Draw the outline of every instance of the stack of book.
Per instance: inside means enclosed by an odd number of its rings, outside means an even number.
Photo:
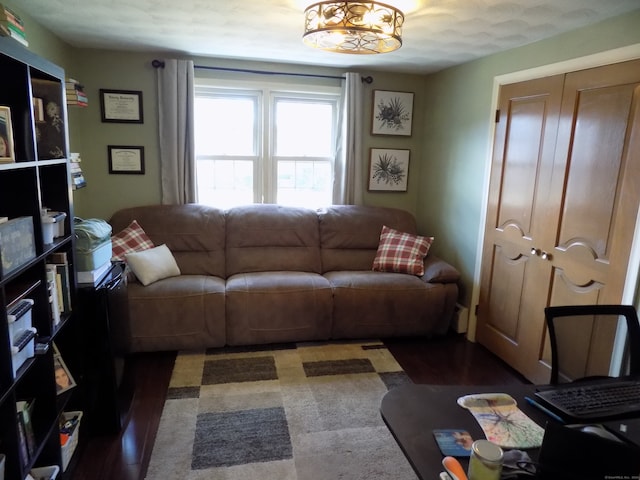
[[[72,186],[73,190],[75,190],[86,186],[86,181],[83,175],[81,168],[81,158],[79,153],[70,153],[70,170],[72,182]]]
[[[23,21],[17,14],[7,7],[0,3],[0,35],[10,37],[14,39],[25,46],[29,45],[27,40]]]
[[[66,93],[67,105],[71,105],[82,106],[86,107],[88,104],[88,99],[84,91],[84,86],[80,84],[76,79],[68,78],[65,83],[66,89]]]

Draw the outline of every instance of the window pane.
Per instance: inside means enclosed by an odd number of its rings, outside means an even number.
[[[253,162],[240,160],[198,160],[197,165],[198,203],[214,206],[220,208],[228,208],[238,205],[254,203],[253,184]]]
[[[223,98],[195,97],[195,145],[196,155],[254,155],[256,150],[254,143],[255,139],[254,131],[255,125],[255,99],[251,97],[242,97],[235,96]]]
[[[292,205],[311,208],[315,208],[331,204],[331,167],[328,161],[278,161],[278,176],[277,199],[278,204]]]
[[[275,119],[276,142],[275,155],[280,156],[307,156],[316,157],[321,156],[326,157],[331,156],[334,150],[333,133],[333,105],[329,103],[322,103],[300,100],[286,99],[288,100],[277,100]]]

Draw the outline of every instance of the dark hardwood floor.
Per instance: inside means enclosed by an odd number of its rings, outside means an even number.
[[[130,412],[123,420],[124,426],[120,434],[92,438],[78,454],[77,464],[74,471],[73,480],[140,480],[144,479],[160,418],[176,352],[170,353],[139,354],[132,356],[128,362],[122,389],[132,395]],[[468,385],[528,383],[524,378],[479,344],[468,342],[463,335],[451,334],[443,337],[434,339],[418,338],[392,339],[384,341],[399,363],[415,383],[430,384],[457,384]]]

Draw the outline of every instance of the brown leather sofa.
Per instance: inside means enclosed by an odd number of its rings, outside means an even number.
[[[398,209],[358,206],[335,206],[318,211],[273,205],[253,205],[223,210],[194,204],[176,206],[160,205],[128,208],[116,212],[110,220],[114,232],[120,231],[136,220],[156,245],[166,244],[173,254],[180,269],[181,275],[160,280],[147,286],[134,281],[128,284],[130,351],[176,350],[239,345],[323,340],[442,334],[447,330],[457,299],[459,274],[455,268],[430,253],[425,260],[425,274],[421,277],[406,274],[374,272],[372,268],[383,224],[403,232],[416,233],[416,221],[410,213]]]

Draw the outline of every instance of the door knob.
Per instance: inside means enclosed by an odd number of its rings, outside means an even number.
[[[545,260],[549,260],[549,262],[552,258],[552,255],[549,253],[545,251],[542,251],[541,256],[542,259]]]
[[[531,254],[535,256],[537,256],[541,254],[540,250],[534,247],[532,248],[531,249]]]

